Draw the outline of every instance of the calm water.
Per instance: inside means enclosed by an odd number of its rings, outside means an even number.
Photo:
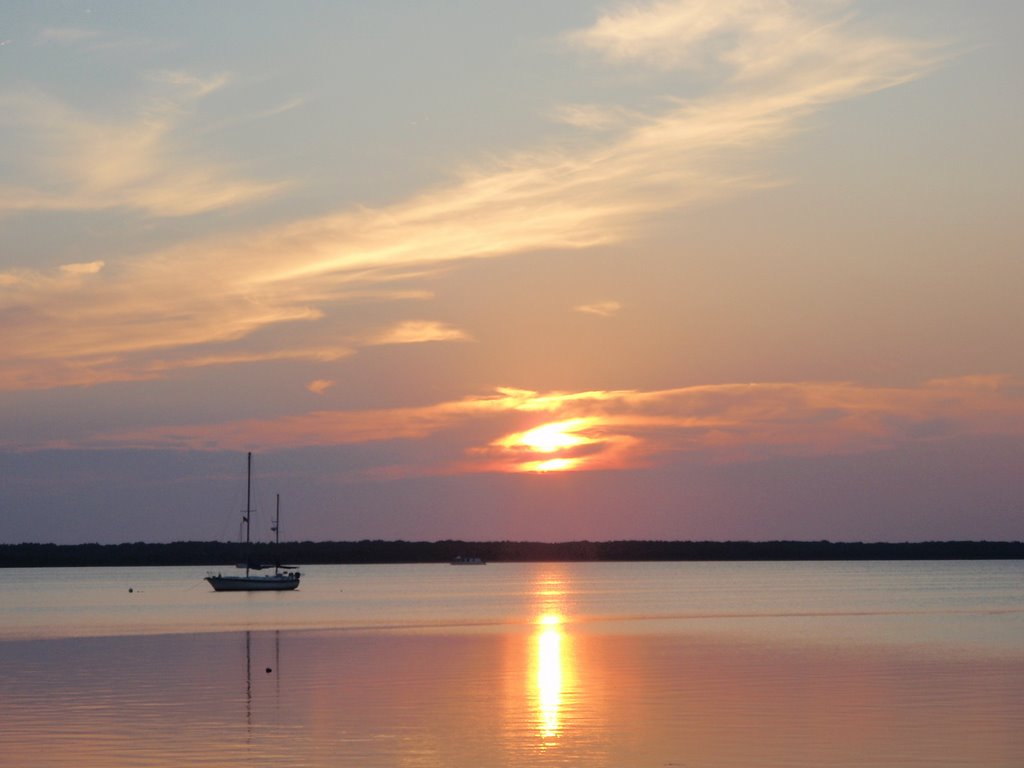
[[[493,564],[482,567],[420,566],[310,566],[297,593],[213,593],[202,580],[203,570],[184,568],[0,570],[0,765],[32,766],[532,766],[769,767],[1024,766],[1024,562]]]

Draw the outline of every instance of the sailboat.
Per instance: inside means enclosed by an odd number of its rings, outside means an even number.
[[[251,504],[252,452],[247,454],[247,491],[246,508],[243,518],[246,533],[245,552],[245,563],[236,567],[245,569],[245,575],[237,575],[209,574],[205,579],[217,591],[284,591],[296,589],[299,585],[301,574],[291,566],[274,565],[274,572],[270,574],[255,574],[250,572],[270,567],[264,564],[251,562],[250,551],[250,522],[253,510]],[[272,529],[275,533],[275,543],[279,543],[280,496],[278,494],[275,519]]]

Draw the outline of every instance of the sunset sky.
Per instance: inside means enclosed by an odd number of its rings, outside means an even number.
[[[245,452],[254,452],[258,538],[268,538],[275,493],[281,495],[284,539],[822,539],[826,540],[1024,539],[1024,5],[1016,0],[713,0],[509,2],[28,2],[6,2],[0,29],[0,543],[235,540],[245,497]]]

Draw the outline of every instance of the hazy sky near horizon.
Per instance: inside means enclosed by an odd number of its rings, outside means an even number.
[[[1016,1],[666,0],[655,2],[111,2],[7,3],[0,35],[0,542],[234,539],[244,498],[244,453],[254,451],[262,538],[278,492],[285,510],[285,539],[1019,539],[1024,537],[1024,148],[1023,6]]]

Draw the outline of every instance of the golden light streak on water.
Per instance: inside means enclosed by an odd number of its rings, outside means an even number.
[[[561,619],[558,615],[548,614],[540,618],[538,623],[542,628],[536,639],[536,696],[538,715],[538,725],[541,737],[546,741],[556,737],[560,730],[559,715],[562,703],[563,681],[563,633],[561,627]]]
[[[553,565],[539,574],[533,584],[532,590],[535,602],[536,630],[532,641],[531,686],[532,701],[536,714],[537,731],[543,746],[550,746],[564,731],[566,724],[566,696],[571,676],[570,641],[564,629],[567,619],[565,601],[570,589],[563,566]]]

